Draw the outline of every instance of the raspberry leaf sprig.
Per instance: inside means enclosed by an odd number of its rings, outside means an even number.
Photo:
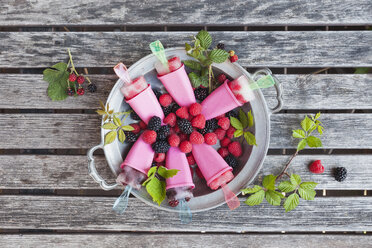
[[[311,135],[315,130],[322,136],[324,128],[319,120],[320,116],[320,112],[314,116],[305,116],[304,120],[301,121],[301,125],[302,129],[293,130],[292,137],[301,139],[297,147],[296,151],[289,160],[282,171],[277,175],[267,175],[263,178],[262,185],[255,185],[252,187],[243,189],[240,191],[244,194],[242,195],[249,194],[249,195],[245,202],[247,205],[252,206],[262,204],[264,197],[268,203],[274,206],[279,206],[282,204],[282,200],[284,199],[283,206],[286,212],[288,212],[294,209],[299,205],[300,197],[305,200],[314,200],[316,193],[315,188],[318,184],[314,182],[303,182],[300,176],[296,174],[290,174],[286,172],[289,166],[298,153],[307,146],[312,147],[321,147],[322,145],[320,138]],[[285,175],[290,178],[288,180],[282,181],[278,184],[276,183]]]
[[[243,137],[249,145],[253,145],[257,146],[255,135],[251,132],[250,133],[249,129],[254,126],[254,118],[252,114],[251,109],[250,111],[246,113],[240,108],[238,118],[232,117],[231,115],[230,120],[231,124],[236,130],[234,133],[234,138]]]

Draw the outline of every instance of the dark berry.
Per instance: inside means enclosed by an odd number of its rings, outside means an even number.
[[[69,81],[71,82],[75,82],[77,78],[76,74],[72,73],[69,75]]]
[[[211,130],[212,130],[213,133],[218,127],[219,129],[218,120],[216,119],[209,119],[211,120],[207,120],[205,126],[206,129]]]
[[[238,118],[238,116],[237,112],[236,112],[233,110],[232,110],[228,112],[224,115],[229,118],[232,117]]]
[[[149,120],[147,128],[154,131],[158,131],[160,129],[161,125],[161,118],[157,116],[154,116]]]
[[[153,91],[155,95],[157,98],[158,100],[159,98],[162,94],[160,90],[156,89],[153,89]]]
[[[183,133],[187,134],[191,134],[193,132],[193,128],[192,127],[191,122],[186,119],[181,119],[177,121],[177,124],[179,128]]]
[[[228,155],[224,158],[227,164],[233,168],[236,168],[234,167],[238,166],[238,160],[231,154]]]
[[[77,93],[79,95],[84,95],[85,92],[83,88],[78,88]]]
[[[169,115],[172,111],[172,107],[170,106],[166,107],[162,107],[163,112],[165,116]]]
[[[347,169],[344,167],[338,167],[334,169],[334,175],[336,180],[340,182],[345,180],[347,176]]]
[[[69,88],[67,89],[67,93],[69,96],[73,96],[75,93],[73,89]]]
[[[152,162],[151,168],[152,167],[153,167],[157,166],[157,162]]]
[[[195,98],[200,101],[203,101],[208,95],[208,89],[206,88],[198,88],[194,90]]]
[[[168,137],[170,133],[170,129],[168,125],[163,125],[165,126],[161,126],[157,133],[157,139],[160,140],[164,140]]]
[[[175,113],[180,107],[176,102],[175,104],[173,104],[171,108],[171,112]]]
[[[203,135],[206,135],[204,134],[209,133],[210,130],[205,127],[206,128],[201,129],[197,129],[197,131]]]
[[[225,46],[223,43],[218,43],[217,46],[218,49],[220,49],[224,50]]]
[[[169,150],[170,146],[168,142],[164,140],[159,140],[152,144],[152,147],[156,154],[157,153],[165,153]]]
[[[78,76],[77,79],[77,83],[79,84],[83,84],[85,80],[84,76]]]
[[[132,110],[131,115],[130,113],[130,117],[134,120],[141,120],[141,119],[137,114],[136,112]]]
[[[138,136],[132,132],[128,131],[124,131],[126,137],[125,142],[130,143],[134,143],[138,138]]]
[[[98,87],[94,84],[93,83],[89,84],[87,88],[88,88],[88,90],[92,93],[96,92],[97,88]]]

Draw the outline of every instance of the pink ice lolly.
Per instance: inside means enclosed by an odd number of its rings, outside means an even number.
[[[181,67],[182,64],[179,57],[176,56],[176,57],[171,58],[168,60],[168,64],[170,72],[172,72],[176,70]]]
[[[117,75],[124,83],[124,84],[120,89],[124,96],[126,100],[133,98],[145,89],[146,89],[148,85],[143,75],[133,80],[130,79],[129,74],[126,67],[123,63],[118,63],[114,68],[114,70]]]
[[[251,88],[250,89],[250,84],[254,83],[254,81],[243,75],[240,76],[234,80],[228,83],[228,85],[233,93],[240,103],[244,104],[246,102],[254,100],[254,94]]]
[[[174,71],[181,67],[182,64],[179,57],[175,56],[177,57],[173,57],[168,60],[168,64],[166,65],[161,62],[162,61],[157,61],[154,65],[155,68],[159,76],[161,76],[169,73],[170,72]]]

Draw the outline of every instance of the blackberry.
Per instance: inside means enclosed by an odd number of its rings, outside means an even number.
[[[69,96],[73,96],[75,93],[73,89],[69,88],[68,87],[67,93]]]
[[[218,49],[220,49],[224,50],[225,46],[224,43],[218,43],[217,46]]]
[[[206,88],[198,88],[194,90],[195,98],[200,101],[203,101],[208,95],[208,89]]]
[[[214,131],[218,128],[219,128],[218,124],[218,120],[216,119],[209,119],[211,120],[207,120],[205,126],[205,128],[209,129],[213,131]]]
[[[345,180],[347,176],[347,169],[344,167],[338,167],[334,169],[334,176],[337,181],[341,182]]]
[[[173,104],[171,108],[171,112],[175,113],[180,107],[176,102],[175,104]]]
[[[161,125],[161,121],[160,117],[156,116],[154,116],[149,120],[148,124],[147,129],[155,131],[158,131],[160,129]]]
[[[137,114],[136,112],[132,110],[131,115],[130,113],[130,117],[134,120],[141,120],[141,119]]]
[[[158,100],[159,98],[162,94],[160,90],[156,89],[153,89],[153,91],[155,95],[157,98]]]
[[[205,135],[205,134],[210,132],[210,130],[209,129],[205,127],[204,129],[197,129],[197,131],[203,135]]]
[[[170,129],[168,125],[164,125],[166,126],[161,126],[157,133],[157,139],[160,140],[165,140],[170,133]]]
[[[193,130],[191,123],[186,119],[179,119],[177,122],[177,124],[179,128],[183,133],[187,134],[191,134]]]
[[[87,88],[89,91],[89,92],[93,93],[96,92],[97,88],[98,87],[94,84],[92,83],[88,85]]]
[[[129,131],[124,131],[126,137],[125,142],[130,143],[134,143],[137,139],[138,138],[137,135]]]
[[[238,166],[238,160],[231,154],[228,155],[224,158],[227,164],[233,168],[236,168],[234,167]]]
[[[232,117],[238,118],[238,116],[237,112],[236,112],[233,110],[232,110],[228,112],[224,115],[229,118]]]
[[[164,113],[164,117],[165,116],[169,115],[172,111],[172,107],[171,106],[165,107],[162,106],[162,109]]]
[[[156,154],[157,153],[165,153],[169,150],[170,146],[168,142],[163,140],[159,140],[152,144],[152,147]]]

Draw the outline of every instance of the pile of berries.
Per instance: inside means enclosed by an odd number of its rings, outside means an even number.
[[[85,81],[86,78],[85,77],[81,75],[77,75],[76,73],[72,72],[69,74],[68,83],[67,94],[70,96],[74,96],[75,94],[76,93],[78,95],[84,95],[85,91],[82,85]],[[89,91],[92,93],[94,93],[97,89],[96,85],[90,82],[89,78],[87,78],[89,84],[87,87],[88,91]],[[77,87],[71,87],[71,84],[76,84]],[[74,89],[76,89],[76,92],[75,91]]]

